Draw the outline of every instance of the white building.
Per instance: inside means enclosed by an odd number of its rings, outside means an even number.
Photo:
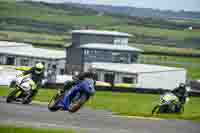
[[[57,50],[53,50],[38,48],[36,48],[29,44],[12,42],[2,41],[0,41],[0,64],[5,65],[24,66],[33,66],[38,62],[42,62],[45,66],[46,70],[50,70],[54,72],[56,75],[60,74],[64,74],[65,70],[65,57],[66,59],[65,51]]]
[[[139,64],[128,64],[110,63],[106,63],[94,62],[96,63],[92,63],[91,68],[96,70],[98,74],[98,80],[109,82],[109,81],[113,74],[115,75],[114,78],[114,82],[117,83],[126,83],[133,84],[137,87],[140,88],[147,88],[156,89],[160,88],[165,89],[173,89],[176,87],[181,83],[185,83],[186,81],[186,70],[182,68],[168,67],[155,65]]]
[[[72,71],[78,72],[87,71],[90,69],[95,69],[98,73],[98,80],[107,82],[112,83],[126,83],[133,84],[139,88],[155,88],[172,89],[176,87],[181,83],[186,83],[186,70],[182,68],[167,67],[163,66],[152,65],[138,64],[139,56],[143,51],[137,48],[128,45],[129,37],[133,36],[132,35],[115,31],[86,30],[76,30],[72,32],[72,45],[66,46],[66,51],[67,55],[66,62],[66,69],[68,73],[74,72]]]

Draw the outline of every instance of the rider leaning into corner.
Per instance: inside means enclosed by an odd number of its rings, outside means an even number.
[[[73,80],[71,81],[66,81],[64,84],[64,86],[62,90],[61,89],[61,93],[65,92],[65,91],[70,89],[72,86],[76,85],[82,81],[86,78],[91,78],[95,81],[94,84],[96,84],[97,75],[96,74],[94,71],[91,70],[87,72],[83,72],[79,74],[72,77]]]
[[[178,87],[173,90],[172,89],[172,93],[176,95],[178,98],[180,102],[180,104],[184,105],[186,102],[187,96],[188,98],[188,93],[186,87],[187,86],[183,83],[180,83]]]
[[[31,68],[30,69],[23,72],[22,74],[18,75],[19,76],[24,76],[30,74],[31,74],[32,80],[36,83],[34,84],[40,85],[42,84],[42,80],[44,77],[44,69],[45,69],[43,64],[42,63],[38,63],[36,64],[35,65],[35,66]],[[34,90],[32,90],[28,96],[27,95],[27,99],[29,97],[33,97],[37,94],[38,90],[36,89]],[[10,88],[13,88],[14,84],[15,86],[16,80],[13,80],[10,85]]]
[[[60,91],[60,95],[61,94],[65,93],[64,100],[63,98],[65,105],[64,110],[68,110],[68,107],[70,103],[70,97],[74,97],[77,93],[78,92],[80,92],[82,88],[78,86],[80,85],[79,84],[83,83],[84,85],[84,81],[89,80],[89,82],[93,82],[91,83],[92,85],[89,90],[83,90],[85,91],[89,94],[87,95],[90,96],[94,95],[95,91],[95,87],[97,76],[95,72],[93,71],[87,71],[89,72],[85,72],[78,74],[79,75],[72,77],[73,81],[69,81],[65,82],[63,89]],[[68,92],[66,91],[69,90]]]

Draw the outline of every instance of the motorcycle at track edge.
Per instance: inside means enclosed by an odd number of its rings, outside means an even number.
[[[80,91],[77,92],[73,97],[69,97],[70,101],[67,111],[71,113],[75,113],[76,112],[88,101],[91,96],[86,90],[89,90],[94,91],[94,87],[92,86],[95,86],[90,84],[94,84],[89,81],[91,80],[86,80],[81,83],[80,83],[79,87],[81,87]],[[72,87],[68,92],[62,93],[61,92],[59,89],[56,94],[53,96],[48,105],[48,109],[52,112],[54,112],[60,110],[64,110],[63,107],[63,106],[65,103],[63,101],[65,96],[74,88]],[[62,104],[62,106],[59,105]]]
[[[8,103],[15,102],[21,102],[23,104],[28,104],[32,101],[32,97],[30,95],[31,91],[35,91],[37,89],[37,85],[35,83],[31,78],[31,74],[29,74],[27,75],[18,77],[16,80],[16,82],[13,89],[9,94],[6,99],[7,104]]]
[[[176,96],[172,93],[170,92],[168,92],[163,95],[161,95],[159,103],[154,107],[152,111],[152,115],[154,114],[169,113],[175,113],[182,114],[184,111],[184,105],[180,103],[180,102],[177,96]]]

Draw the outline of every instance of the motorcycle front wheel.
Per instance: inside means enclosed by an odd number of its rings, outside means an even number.
[[[152,111],[152,115],[157,114],[160,112],[160,105],[156,105],[153,109]]]
[[[78,98],[76,96],[73,98],[71,103],[68,109],[68,110],[70,113],[74,113],[78,111],[84,104],[85,102],[86,104],[86,102],[89,98],[87,94],[83,93],[82,92]]]
[[[20,90],[15,88],[14,90],[10,92],[10,93],[7,97],[6,102],[8,103],[12,103],[10,102],[15,101],[16,97],[16,94],[20,92]]]

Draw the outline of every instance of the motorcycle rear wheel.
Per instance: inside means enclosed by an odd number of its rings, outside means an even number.
[[[59,110],[60,109],[57,105],[59,101],[62,97],[62,94],[61,96],[57,94],[53,96],[48,105],[48,108],[51,112],[55,112]]]

